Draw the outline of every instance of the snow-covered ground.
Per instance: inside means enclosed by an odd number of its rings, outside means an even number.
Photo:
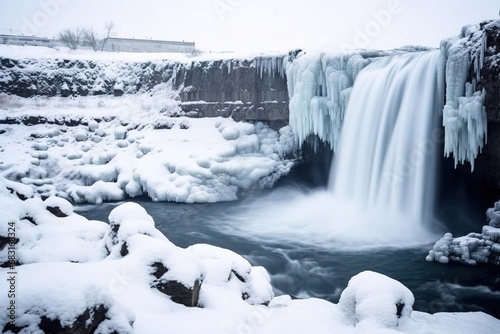
[[[210,60],[233,59],[240,59],[253,58],[263,53],[242,53],[240,52],[236,53],[230,52],[220,53],[216,52],[200,53],[195,55],[187,53],[147,53],[107,52],[96,52],[89,50],[71,50],[65,47],[50,48],[46,47],[30,46],[16,46],[0,44],[0,56],[13,59],[25,58],[40,59],[64,59],[83,60],[106,61],[143,62],[155,60],[162,60],[166,59],[180,62],[203,61]],[[286,54],[286,52],[267,52],[265,56],[276,56]]]
[[[0,205],[2,209],[0,220],[0,263],[2,263],[0,289],[5,298],[0,298],[0,308],[9,311],[0,313],[0,327],[7,333],[41,333],[48,330],[90,333],[354,333],[494,333],[500,331],[500,321],[483,313],[440,313],[432,315],[412,310],[414,295],[402,284],[388,277],[372,272],[362,272],[351,279],[337,304],[318,299],[293,300],[288,296],[274,296],[265,268],[253,266],[246,260],[233,252],[205,244],[193,245],[185,249],[177,247],[155,228],[155,223],[143,208],[133,203],[123,203],[109,214],[109,223],[90,221],[74,213],[71,204],[64,199],[51,197],[44,201],[35,195],[30,187],[0,178]]]
[[[98,203],[105,201],[121,200],[128,196],[148,195],[154,200],[184,202],[210,202],[235,200],[240,190],[272,186],[277,179],[290,171],[294,161],[288,159],[296,148],[290,129],[286,127],[277,132],[262,123],[251,124],[220,118],[201,119],[184,117],[172,117],[180,112],[174,93],[165,85],[159,85],[152,92],[119,97],[99,96],[68,98],[52,97],[38,97],[27,99],[0,93],[0,119],[13,119],[20,120],[44,118],[47,123],[29,126],[14,124],[1,124],[0,150],[2,157],[0,164],[0,174],[8,179],[22,181],[44,196],[58,195],[77,202]]]

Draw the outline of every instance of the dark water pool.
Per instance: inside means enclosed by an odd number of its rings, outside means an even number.
[[[372,270],[389,276],[402,282],[414,293],[416,300],[414,309],[433,313],[443,311],[483,311],[500,319],[500,270],[487,266],[468,267],[460,265],[446,265],[425,262],[425,257],[432,245],[422,245],[405,249],[383,248],[360,251],[350,251],[333,248],[328,249],[304,242],[279,242],[271,240],[260,240],[240,231],[233,232],[218,228],[220,222],[227,220],[244,206],[243,202],[207,204],[183,204],[152,202],[143,198],[133,200],[145,208],[154,219],[157,227],[176,245],[183,247],[198,243],[206,243],[230,249],[245,257],[254,265],[264,266],[270,274],[276,294],[286,293],[299,298],[306,297],[320,297],[336,303],[351,277],[364,270]],[[78,212],[90,219],[106,221],[109,213],[118,203],[93,206],[84,206],[77,208]]]

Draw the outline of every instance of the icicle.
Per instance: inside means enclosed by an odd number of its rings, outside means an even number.
[[[476,91],[478,83],[481,79],[481,71],[483,66],[487,41],[486,34],[472,26],[463,29],[460,38],[450,39],[442,43],[440,62],[438,66],[438,73],[441,81],[443,75],[442,70],[443,58],[446,63],[446,102],[443,109],[443,124],[445,132],[445,138],[444,153],[446,157],[453,155],[455,166],[466,161],[470,162],[472,172],[474,168],[474,160],[481,151],[487,139],[487,116],[484,105],[485,91]],[[468,83],[467,79],[470,68],[473,72]]]
[[[331,148],[335,150],[352,86],[359,71],[369,62],[358,54],[319,54],[304,54],[297,58],[286,66],[286,71],[290,101],[290,124],[300,143],[304,142],[309,135],[315,134],[322,140],[330,144]]]

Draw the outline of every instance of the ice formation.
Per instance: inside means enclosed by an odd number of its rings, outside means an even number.
[[[445,131],[445,137],[444,150],[445,156],[454,155],[455,165],[469,161],[471,165],[471,170],[474,170],[474,160],[481,151],[487,139],[487,115],[483,105],[485,96],[484,89],[479,89],[477,85],[480,79],[487,44],[486,35],[478,26],[468,26],[463,28],[460,36],[442,41],[439,71],[439,91],[444,101],[443,118],[443,124]]]
[[[370,62],[358,53],[343,53],[337,52],[300,52],[295,59],[287,64],[286,71],[289,98],[290,120],[290,125],[297,138],[299,143],[304,142],[309,135],[316,135],[322,140],[328,143],[334,149],[340,134],[340,130],[352,87],[359,72]]]
[[[465,236],[454,238],[451,233],[447,233],[439,240],[435,244],[425,259],[430,262],[434,261],[446,264],[450,262],[456,262],[471,265],[475,265],[479,263],[488,263],[496,265],[500,265],[500,201],[497,201],[492,208],[488,209],[486,214],[488,225],[483,226],[482,233],[470,233]]]
[[[4,158],[0,163],[0,175],[13,180],[20,180],[45,196],[57,195],[78,202],[100,203],[104,201],[115,201],[145,194],[158,201],[197,202],[210,202],[235,200],[240,189],[258,189],[271,186],[280,177],[288,173],[293,165],[294,140],[290,128],[286,127],[277,132],[262,123],[235,122],[231,119],[215,118],[196,119],[171,115],[177,111],[172,92],[165,85],[161,85],[148,94],[125,95],[119,98],[110,97],[42,98],[25,99],[12,96],[0,95],[4,102],[0,110],[1,117],[17,120],[21,124],[23,119],[45,117],[47,123],[30,126],[6,124],[0,124],[0,129],[3,133],[0,149]]]
[[[276,55],[278,56],[266,56],[256,57],[254,61],[254,65],[257,70],[259,74],[262,80],[264,74],[274,77],[278,73],[283,79],[286,74],[286,68],[288,60],[286,56]]]

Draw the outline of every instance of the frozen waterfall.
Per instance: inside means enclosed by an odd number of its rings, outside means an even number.
[[[435,161],[439,143],[443,141],[438,129],[439,101],[437,91],[437,63],[440,51],[424,52],[383,58],[367,66],[359,75],[354,86],[344,120],[338,148],[330,176],[330,189],[339,200],[351,201],[361,208],[381,210],[389,214],[394,212],[420,222],[429,221],[434,190]]]
[[[291,117],[301,138],[307,134],[322,134],[331,143],[338,139],[329,189],[306,190],[299,188],[281,188],[247,206],[238,224],[220,224],[217,228],[226,229],[228,233],[240,233],[257,241],[268,238],[280,242],[304,243],[310,245],[356,249],[363,247],[407,247],[437,238],[427,228],[432,220],[435,164],[443,139],[439,121],[440,113],[437,84],[437,62],[440,51],[424,52],[377,58],[357,73],[355,64],[361,65],[370,60],[355,57],[302,57],[299,62],[287,66],[287,76],[292,90]],[[344,114],[338,99],[342,91],[351,96]],[[342,127],[339,133],[331,126],[337,112],[339,123],[343,117]],[[349,87],[354,76],[358,76],[353,87]],[[321,122],[331,122],[322,128]]]
[[[288,85],[290,116],[290,125],[299,143],[303,143],[309,135],[316,135],[323,141],[329,143],[331,148],[335,149],[352,88],[357,75],[369,62],[361,54],[353,52],[344,54],[337,52],[331,53],[303,53],[286,67],[286,73]]]

